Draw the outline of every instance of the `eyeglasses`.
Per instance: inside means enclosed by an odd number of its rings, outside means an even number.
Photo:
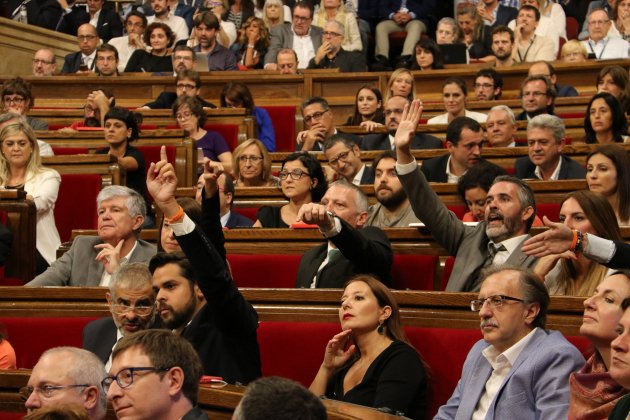
[[[185,56],[177,55],[175,56],[173,56],[173,61],[193,61],[193,57],[189,56]],[[191,85],[186,85],[189,86]]]
[[[242,163],[247,163],[245,162],[250,161],[254,164],[256,164],[260,162],[263,158],[264,157],[252,155],[246,156],[247,155],[242,155],[237,159]]]
[[[311,175],[308,173],[300,169],[295,169],[289,172],[287,171],[282,171],[278,173],[278,175],[281,180],[285,180],[290,175],[292,179],[297,181],[297,180],[301,179],[301,177],[305,175],[310,177]]]
[[[590,25],[597,26],[601,26],[606,24],[611,21],[609,20],[596,20],[592,21],[589,21],[588,24]]]
[[[20,105],[24,103],[25,99],[24,97],[20,96],[11,97],[5,96],[3,99],[4,103],[9,105],[13,104],[16,105]]]
[[[325,37],[335,37],[342,36],[342,35],[336,32],[333,32],[325,31],[321,34]]]
[[[311,20],[311,17],[307,17],[294,15],[293,18],[295,20],[303,22]]]
[[[303,119],[306,124],[311,124],[312,121],[316,121],[320,120],[325,113],[329,111],[327,110],[326,110],[322,112],[316,112],[309,116],[305,116]]]
[[[536,98],[539,98],[543,96],[547,96],[545,92],[540,92],[536,91],[534,92],[524,92],[522,96],[525,97],[532,96]]]
[[[140,306],[131,306],[120,304],[113,304],[112,306],[113,312],[119,315],[122,315],[130,311],[131,311],[140,316],[145,316],[150,314],[155,306],[154,304],[149,306],[144,305]]]
[[[19,392],[22,398],[26,400],[30,397],[33,392],[36,392],[42,396],[46,398],[50,398],[54,396],[55,392],[61,390],[71,388],[76,388],[89,387],[89,384],[74,384],[72,385],[45,385],[38,387],[27,386],[20,389]]]
[[[46,64],[49,65],[55,63],[52,61],[48,61],[40,59],[32,59],[32,63],[35,65],[42,65]]]
[[[347,162],[347,158],[348,158],[351,151],[352,150],[348,150],[339,154],[334,158],[328,161],[330,166],[337,166],[338,162],[340,161]]]
[[[177,89],[184,90],[192,90],[197,88],[196,85],[191,84],[179,83],[176,86]]]
[[[183,121],[187,120],[191,118],[193,114],[190,112],[183,112],[185,113],[177,114],[176,115],[176,119],[179,121]]]
[[[486,89],[493,88],[494,86],[494,85],[487,83],[475,83],[474,86],[475,89],[482,88]]]
[[[470,307],[472,311],[477,312],[481,310],[485,302],[487,302],[489,306],[495,309],[501,308],[506,301],[526,302],[524,300],[504,295],[495,295],[484,299],[471,300]]]
[[[77,38],[80,41],[90,41],[95,39],[99,37],[95,35],[78,35]]]
[[[120,370],[115,376],[108,376],[103,379],[101,383],[104,391],[107,392],[114,381],[116,381],[117,385],[122,389],[127,388],[133,384],[134,380],[134,374],[137,372],[143,371],[159,373],[160,372],[166,372],[172,368],[140,367],[131,367]]]

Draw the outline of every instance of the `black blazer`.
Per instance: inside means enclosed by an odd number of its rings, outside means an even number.
[[[603,264],[610,268],[617,269],[630,269],[630,245],[622,241],[614,241],[615,245],[615,252],[610,262]]]
[[[121,18],[114,10],[110,9],[102,8],[100,12],[96,27],[98,36],[106,43],[112,38],[122,36],[123,31]],[[72,12],[64,16],[58,30],[76,37],[79,26],[90,22],[90,16],[84,7],[74,7]]]
[[[571,159],[565,155],[561,155],[562,162],[558,178],[559,180],[574,179],[584,179],[586,172],[584,167],[580,164]],[[532,163],[528,156],[524,156],[516,159],[515,166],[515,176],[521,179],[538,179],[535,174],[536,165]]]
[[[61,71],[62,74],[71,73],[76,73],[79,69],[82,63],[82,54],[79,50],[79,52],[71,53],[64,57],[64,63],[63,67]],[[91,70],[94,70],[95,66],[95,61],[97,61],[92,59]]]
[[[493,28],[497,26],[502,25],[507,26],[510,21],[516,19],[519,11],[515,8],[506,6],[500,4],[497,13],[496,19],[492,27]]]
[[[324,267],[316,284],[316,288],[342,288],[346,281],[357,274],[372,274],[376,276],[386,285],[391,285],[391,270],[393,255],[390,242],[386,235],[381,229],[374,227],[365,227],[361,229],[355,229],[341,219],[342,228],[341,232],[329,240],[343,253],[341,257]],[[307,251],[301,259],[297,274],[296,283],[296,288],[309,288],[321,264],[327,256],[327,242],[326,242]]]
[[[171,109],[174,103],[177,98],[177,94],[174,92],[162,92],[155,101],[147,103],[144,105],[152,109]],[[214,104],[208,102],[199,96],[196,97],[202,103],[203,107],[212,108],[217,108]]]
[[[28,24],[34,25],[52,30],[55,30],[62,16],[62,8],[56,0],[31,0],[26,5]],[[11,18],[13,14],[25,0],[9,0],[7,4],[7,17]]]
[[[360,180],[360,184],[363,185],[373,185],[375,176],[373,168],[370,166],[365,165],[365,167],[364,171]]]
[[[372,134],[364,136],[364,137],[360,145],[362,150],[392,150],[389,138],[389,134],[385,133],[379,134]],[[443,148],[442,142],[438,138],[428,134],[417,133],[412,140],[411,149],[439,149]]]
[[[450,153],[437,157],[425,160],[422,163],[421,169],[426,178],[428,182],[439,182],[444,183],[448,182],[448,178],[446,172],[446,168]],[[479,162],[487,162],[485,159],[481,158]],[[489,163],[493,165],[495,164]]]
[[[83,331],[83,348],[92,352],[104,363],[108,361],[113,347],[116,342],[117,334],[117,329],[112,317],[108,317],[95,320],[87,324]]]

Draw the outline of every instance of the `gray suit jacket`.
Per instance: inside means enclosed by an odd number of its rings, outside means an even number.
[[[487,247],[489,240],[485,232],[486,225],[484,221],[473,227],[464,225],[443,203],[430,186],[423,173],[419,169],[407,174],[398,176],[408,196],[415,215],[428,227],[436,241],[447,250],[449,254],[456,257],[454,266],[446,288],[448,292],[478,291],[480,287],[477,276],[479,269],[484,263],[488,254]],[[521,266],[526,268],[534,266],[537,260],[533,257],[528,256],[521,251],[519,246],[509,257],[505,264]]]
[[[293,48],[293,36],[292,25],[288,23],[276,26],[271,29],[270,34],[271,38],[269,47],[265,56],[265,64],[272,63],[276,63],[277,54],[280,49],[287,48]],[[321,45],[323,29],[317,26],[311,25],[310,31],[310,35],[313,45],[315,53]],[[303,63],[304,67],[309,63]]]
[[[104,268],[102,264],[94,259],[98,253],[94,246],[104,242],[97,236],[77,236],[74,240],[69,250],[60,258],[53,262],[49,268],[26,285],[27,286],[99,286]],[[128,262],[148,262],[156,253],[156,247],[148,242],[142,240],[138,240],[138,245]]]
[[[569,375],[582,367],[585,362],[580,352],[557,331],[546,331],[538,328],[518,357],[491,403],[485,419],[509,420],[567,419],[569,403]],[[481,352],[490,345],[481,339],[471,349],[464,364],[461,377],[453,394],[446,404],[440,408],[434,420],[470,419],[485,388],[486,383],[492,372],[492,367]]]

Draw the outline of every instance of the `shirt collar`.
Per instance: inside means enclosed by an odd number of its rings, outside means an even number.
[[[522,351],[538,329],[538,326],[524,337],[501,354],[492,344],[482,351],[483,356],[485,357],[494,369],[503,365],[507,362],[511,366],[513,366]]]
[[[513,254],[511,253],[516,250],[520,244],[528,235],[529,234],[525,234],[521,235],[509,238],[495,245],[499,245],[500,244],[504,246],[509,254]],[[491,241],[489,241],[493,243],[495,242]]]
[[[366,166],[364,163],[352,181],[353,184],[358,186],[359,185],[360,185],[363,174],[365,170]]]
[[[558,163],[556,167],[552,173],[549,179],[550,180],[557,180],[558,178],[562,163],[562,159],[560,155],[560,157]],[[541,170],[538,164],[535,168],[535,174],[537,178],[541,180],[543,179]]]

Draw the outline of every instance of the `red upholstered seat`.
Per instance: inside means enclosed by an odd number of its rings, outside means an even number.
[[[567,16],[566,19],[566,30],[567,38],[568,40],[577,39],[579,31],[579,27],[577,19],[573,17]]]
[[[233,278],[238,287],[282,288],[294,288],[296,279],[297,271],[301,258],[301,254],[228,254],[227,256],[232,272]]]
[[[537,212],[537,216],[542,220],[544,216],[548,216],[546,217],[553,221],[558,221],[558,219],[560,208],[560,203],[538,203],[536,206]]]
[[[33,368],[42,353],[51,348],[61,346],[69,346],[82,347],[82,332],[86,324],[97,318],[93,317],[61,317],[57,318],[51,317],[7,317],[0,320],[6,327],[8,339],[15,351],[17,367],[29,369]]]
[[[262,108],[266,110],[269,114],[274,128],[275,134],[276,151],[281,152],[291,152],[295,150],[296,125],[295,120],[296,110],[296,106],[263,106]]]
[[[450,205],[446,207],[456,215],[458,219],[462,220],[465,213],[469,211],[466,205]]]
[[[434,277],[437,264],[439,259],[438,256],[432,255],[400,254],[394,254],[394,262],[392,268],[392,277],[393,281],[392,288],[403,290],[407,289],[414,290],[434,290]]]
[[[97,229],[97,209],[96,198],[101,189],[102,178],[97,174],[62,174],[58,197],[54,208],[55,221],[62,242],[69,241],[72,229]]]
[[[257,207],[239,207],[235,210],[233,207],[232,211],[236,211],[240,214],[250,219],[255,222],[257,219],[257,213],[259,208]],[[237,191],[237,196],[238,194],[238,189]]]
[[[52,147],[53,151],[55,155],[69,155],[86,154],[90,153],[88,148],[75,147]]]

